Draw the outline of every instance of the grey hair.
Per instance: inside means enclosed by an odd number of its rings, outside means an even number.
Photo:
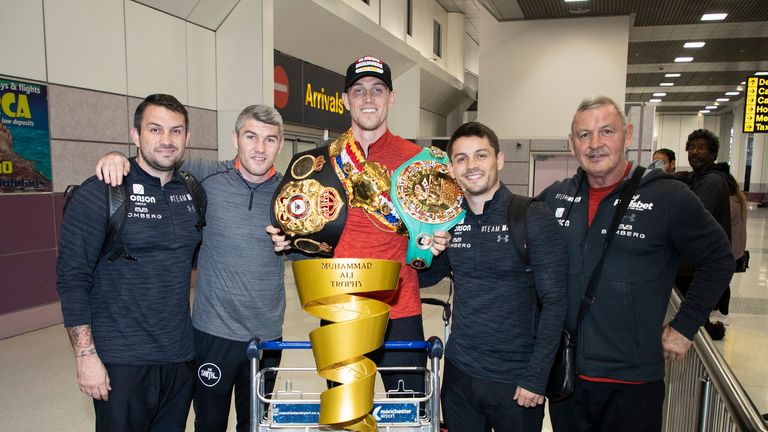
[[[281,115],[275,108],[265,105],[258,104],[248,106],[241,111],[236,121],[235,130],[238,136],[246,121],[251,119],[266,124],[273,125],[278,127],[278,135],[281,140],[283,139],[283,121]]]
[[[623,125],[625,128],[627,125],[627,120],[623,110],[618,105],[612,98],[605,96],[594,96],[586,98],[582,100],[577,109],[577,113],[581,112],[602,106],[608,105],[613,106],[622,119]]]

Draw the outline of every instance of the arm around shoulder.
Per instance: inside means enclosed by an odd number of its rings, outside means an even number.
[[[198,181],[202,181],[204,178],[221,171],[225,171],[228,169],[226,161],[207,160],[197,159],[189,159],[183,161],[180,169],[187,172],[195,177]]]

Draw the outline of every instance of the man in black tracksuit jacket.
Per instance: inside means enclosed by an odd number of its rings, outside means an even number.
[[[660,431],[664,388],[664,358],[680,359],[690,347],[691,341],[731,278],[734,263],[727,237],[721,228],[687,186],[659,169],[645,172],[607,251],[594,299],[578,331],[576,393],[567,400],[549,405],[554,431]],[[575,328],[577,312],[592,273],[603,251],[605,233],[613,217],[619,198],[635,169],[626,159],[625,151],[631,143],[632,130],[611,98],[599,97],[583,101],[575,115],[569,140],[581,167],[573,178],[557,182],[540,194],[555,214],[567,235],[569,266],[567,329]],[[690,289],[674,319],[664,328],[663,323],[675,276],[681,257],[692,263],[696,270]],[[603,194],[604,199],[593,202],[593,197]]]
[[[459,127],[449,141],[450,170],[464,192],[466,215],[450,232],[452,239],[444,253],[436,258],[429,270],[420,274],[420,286],[430,286],[451,275],[455,285],[452,331],[447,344],[442,396],[444,418],[451,431],[481,431],[488,425],[498,431],[541,431],[543,415],[543,395],[565,318],[567,269],[565,241],[551,211],[541,202],[533,202],[526,211],[527,247],[535,281],[536,298],[531,290],[523,263],[516,250],[512,233],[508,226],[508,212],[512,193],[498,181],[497,171],[503,167],[504,159],[494,132],[482,124],[471,122]],[[534,320],[538,301],[542,305],[538,321]]]
[[[182,155],[188,139],[186,110],[174,97],[166,95],[151,95],[137,109],[137,127],[131,132],[139,150],[139,157],[131,159],[131,172],[125,177],[127,213],[118,237],[126,250],[112,262],[100,253],[106,237],[109,212],[107,201],[107,186],[93,177],[84,182],[69,202],[63,219],[57,266],[57,285],[65,324],[76,355],[78,380],[81,391],[94,399],[97,431],[184,431],[194,385],[192,326],[189,309],[189,290],[193,256],[201,238],[196,207],[183,178],[174,167]]]

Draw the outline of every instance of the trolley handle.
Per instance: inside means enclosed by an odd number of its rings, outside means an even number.
[[[384,349],[393,350],[427,350],[430,358],[435,357],[442,357],[443,351],[443,344],[439,337],[433,336],[426,341],[386,341],[383,345]],[[307,341],[261,341],[257,338],[254,338],[249,341],[246,352],[249,359],[258,358],[260,351],[265,350],[311,349],[311,343]]]

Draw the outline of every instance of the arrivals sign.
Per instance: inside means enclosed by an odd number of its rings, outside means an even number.
[[[284,121],[308,126],[337,131],[344,131],[350,127],[351,119],[343,104],[341,95],[344,89],[344,76],[275,51],[274,56],[274,93],[275,107],[281,114]]]
[[[762,76],[752,76],[747,79],[747,85],[745,95],[744,125],[743,130],[744,133],[768,133],[768,77]]]
[[[0,193],[33,192],[52,192],[51,155],[48,116],[47,89],[45,85],[13,80],[0,79]]]

